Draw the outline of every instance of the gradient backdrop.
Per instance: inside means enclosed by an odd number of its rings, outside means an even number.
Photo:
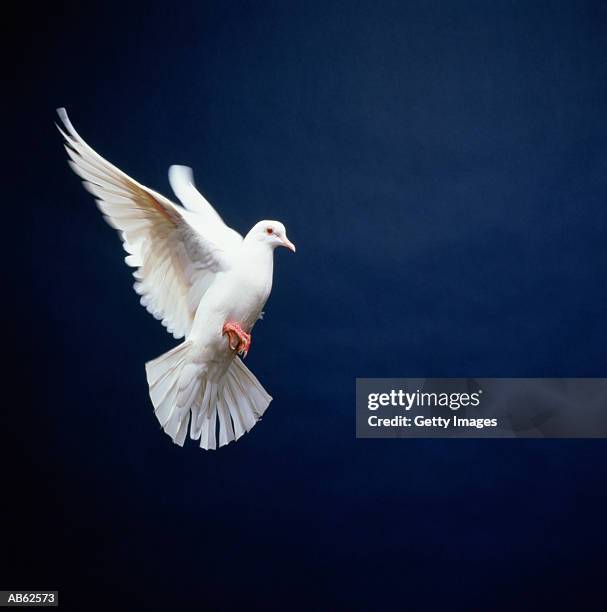
[[[29,366],[23,394],[5,407],[5,424],[29,416],[8,439],[17,444],[4,463],[8,494],[4,498],[2,588],[58,588],[64,609],[108,609],[119,601],[137,610],[319,609],[498,610],[606,610],[607,446],[604,441],[510,440],[355,440],[354,377],[606,376],[607,372],[607,6],[604,2],[464,1],[409,2],[169,2],[53,5],[43,14],[33,12],[15,56],[14,96],[28,115],[16,150],[28,158],[6,182],[20,186],[17,210],[32,223],[32,265],[21,300],[31,342]],[[120,243],[67,165],[53,110],[63,104],[83,137],[98,151],[142,183],[170,195],[166,172],[171,162],[193,165],[198,186],[231,225],[243,233],[261,217],[283,220],[298,252],[276,252],[275,285],[262,322],[257,325],[248,364],[275,398],[264,420],[240,441],[216,452],[202,452],[193,441],[180,449],[159,429],[148,398],[143,363],[174,346],[175,342],[138,303]]]

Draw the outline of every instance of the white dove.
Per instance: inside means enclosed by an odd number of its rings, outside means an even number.
[[[69,120],[64,108],[56,110],[66,130],[57,127],[65,139],[71,168],[83,179],[84,187],[95,196],[106,221],[119,232],[127,252],[126,263],[135,268],[135,291],[141,295],[141,304],[178,339],[185,337],[184,343],[146,364],[147,381],[156,416],[165,432],[179,445],[183,445],[190,424],[190,438],[198,440],[203,449],[215,449],[237,439],[250,430],[264,413],[272,398],[236,354],[246,356],[251,344],[251,329],[260,316],[271,291],[273,274],[273,250],[280,245],[295,251],[281,222],[264,220],[254,225],[245,238],[225,224],[211,205],[195,188],[190,167],[170,166],[169,181],[183,207],[135,181],[96,153],[78,134]]]

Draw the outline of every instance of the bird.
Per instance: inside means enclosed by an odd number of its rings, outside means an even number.
[[[264,414],[273,399],[243,362],[251,346],[251,330],[261,315],[272,288],[274,250],[278,247],[296,250],[281,222],[266,219],[256,223],[244,237],[225,223],[215,209],[196,188],[191,168],[179,165],[169,167],[169,182],[180,205],[134,180],[100,155],[76,132],[64,108],[58,108],[57,113],[62,125],[55,125],[63,137],[70,167],[82,179],[84,188],[93,195],[106,221],[118,231],[127,255],[124,261],[134,269],[134,289],[140,296],[140,302],[181,344],[145,364],[149,393],[155,414],[163,430],[178,446],[183,446],[189,429],[191,439],[198,440],[202,449],[213,450],[237,440],[254,426]]]

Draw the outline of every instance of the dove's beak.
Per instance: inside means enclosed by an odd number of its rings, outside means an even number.
[[[283,245],[287,248],[293,252],[296,252],[296,248],[294,244],[289,240],[285,237],[282,240]]]

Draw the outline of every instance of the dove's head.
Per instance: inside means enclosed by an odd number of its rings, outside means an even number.
[[[295,252],[295,246],[287,237],[285,226],[281,223],[277,221],[268,220],[264,220],[257,223],[249,232],[246,237],[246,240],[255,240],[267,244],[273,249],[279,246],[283,246]]]

